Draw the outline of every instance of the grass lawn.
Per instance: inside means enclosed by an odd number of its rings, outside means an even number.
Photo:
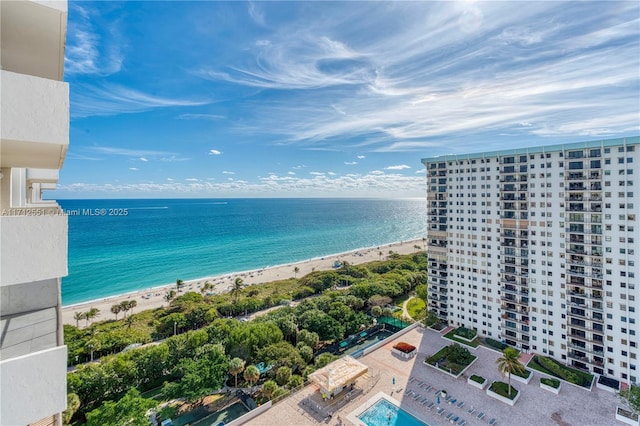
[[[496,381],[490,386],[490,390],[494,392],[499,395],[509,399],[513,399],[518,395],[518,390],[511,386],[511,395],[509,395],[509,386],[507,383]]]
[[[426,306],[425,301],[418,297],[414,297],[408,301],[407,306],[407,310],[410,317],[416,320],[420,320],[426,316]]]
[[[480,345],[479,340],[477,337],[471,342],[466,341],[462,339],[459,339],[455,334],[455,330],[451,330],[451,331],[444,335],[444,337],[456,342],[476,348]]]

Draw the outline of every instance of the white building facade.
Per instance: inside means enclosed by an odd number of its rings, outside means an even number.
[[[60,413],[66,408],[66,371],[67,349],[64,344],[62,330],[60,281],[67,273],[67,220],[56,203],[42,200],[42,191],[54,188],[67,151],[69,137],[69,87],[63,80],[63,72],[67,14],[67,1],[22,1],[0,1],[1,33],[0,88],[0,318],[0,425],[61,425]]]
[[[475,329],[481,335],[501,341],[525,351],[550,356],[568,365],[629,383],[638,383],[639,328],[640,272],[640,137],[627,138],[461,155],[450,155],[422,159],[427,171],[429,307],[450,324]]]

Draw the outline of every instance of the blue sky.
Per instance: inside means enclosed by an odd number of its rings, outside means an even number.
[[[64,79],[70,83],[71,118],[70,145],[54,198],[358,196],[390,197],[425,196],[426,187],[421,157],[630,136],[640,134],[640,3],[636,2],[267,2],[82,2],[70,1]]]

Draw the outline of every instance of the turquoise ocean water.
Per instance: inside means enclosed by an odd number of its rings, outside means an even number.
[[[62,280],[63,306],[172,283],[179,279],[187,280],[284,264],[395,242],[423,238],[426,234],[426,199],[169,199],[127,199],[123,200],[59,200],[59,204],[69,215],[69,275]],[[104,216],[100,209],[107,209]]]

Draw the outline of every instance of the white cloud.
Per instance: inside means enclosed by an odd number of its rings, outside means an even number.
[[[367,157],[363,155],[362,155],[358,155],[357,158],[359,159],[363,159]]]
[[[404,165],[399,165],[389,166],[384,169],[386,170],[400,170],[409,169],[412,167],[402,164]]]
[[[225,119],[226,117],[222,115],[214,114],[202,114],[190,113],[186,113],[178,116],[177,117],[178,119],[187,120],[218,120]]]
[[[340,197],[357,196],[386,197],[421,197],[426,191],[426,180],[422,177],[405,176],[401,174],[378,171],[365,174],[331,175],[302,177],[269,175],[252,182],[230,178],[222,182],[198,181],[132,184],[94,184],[78,183],[59,186],[59,193],[77,197],[80,193],[84,196],[114,197],[123,196],[152,197],[173,195],[180,196],[184,195],[217,197],[222,196],[236,197],[249,196],[262,196],[305,197],[310,195]]]
[[[109,20],[109,25],[104,27],[108,32],[101,37],[95,29],[96,25],[102,27],[100,20],[102,17],[92,12],[91,8],[81,6],[78,2],[73,2],[68,6],[75,14],[76,18],[68,22],[66,46],[65,51],[65,64],[64,68],[65,74],[79,74],[105,76],[117,73],[121,70],[124,59],[122,48],[126,44],[119,32],[119,19]]]
[[[215,149],[211,149],[209,152],[209,155],[220,155],[223,153],[220,151]]]
[[[192,182],[197,182],[200,180],[196,178],[186,178],[185,181]]]
[[[235,172],[231,171],[223,171],[222,173],[224,174],[235,175]]]
[[[311,172],[308,174],[315,176],[323,176],[326,174],[323,172]]]
[[[167,178],[167,181],[172,182],[175,180],[171,178]]]
[[[147,162],[149,161],[148,159],[144,157],[140,157],[139,160],[143,162]]]
[[[120,85],[108,83],[76,83],[70,94],[71,102],[70,108],[72,117],[105,116],[129,113],[137,113],[159,108],[204,105],[211,101],[199,99],[182,99],[152,95],[139,90],[130,88]]]
[[[138,171],[139,169],[135,167],[130,167],[129,170],[134,171]]]

